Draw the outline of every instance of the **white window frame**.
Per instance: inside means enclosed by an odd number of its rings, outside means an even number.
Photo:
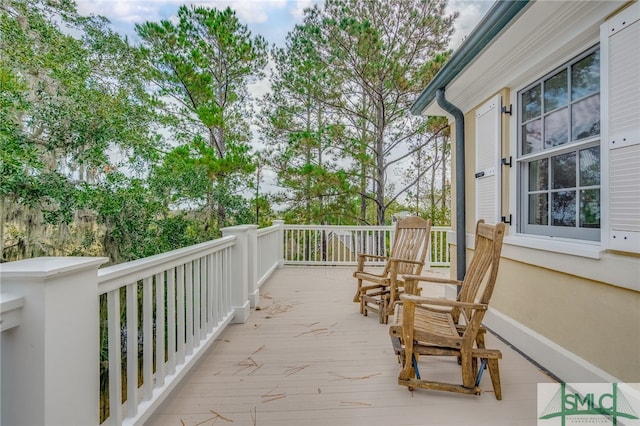
[[[529,88],[539,84],[550,77],[565,69],[569,69],[569,65],[574,64],[601,48],[597,43],[564,61],[549,72],[529,82],[513,92],[514,109],[518,112],[514,132],[515,148],[513,152],[517,153],[515,161],[516,187],[515,196],[517,224],[517,234],[544,240],[562,241],[566,243],[572,243],[587,244],[599,247],[605,218],[602,189],[607,178],[603,171],[602,127],[599,135],[576,141],[569,140],[566,144],[534,153],[521,154],[522,143],[521,110],[520,94]],[[596,146],[600,146],[600,221],[600,228],[565,227],[548,225],[532,225],[528,223],[528,195],[529,191],[528,168],[529,162],[536,159],[550,159],[556,155],[573,152],[577,155],[581,149],[591,148]],[[601,115],[602,117],[602,86],[599,90]],[[576,208],[576,221],[580,220],[580,212]],[[548,188],[545,193],[551,194],[554,189]],[[569,132],[571,129],[571,119],[569,115]],[[602,74],[602,58],[600,64],[600,71]],[[591,254],[597,256],[596,252],[589,250]],[[545,102],[542,94],[541,102]],[[544,119],[540,125],[544,126]],[[547,203],[552,203],[550,198]],[[578,198],[575,203],[580,203]]]

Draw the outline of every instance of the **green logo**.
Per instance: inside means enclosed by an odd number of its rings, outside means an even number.
[[[538,425],[546,425],[551,423],[539,421],[555,419],[555,424],[560,421],[561,426],[565,426],[568,418],[571,424],[606,424],[615,425],[640,424],[634,421],[640,419],[635,410],[638,409],[637,401],[631,398],[634,404],[630,403],[628,398],[620,390],[617,383],[609,384],[598,383],[586,384],[573,384],[561,383],[551,398],[539,417]],[[557,384],[538,384],[539,406],[541,408],[541,386],[558,386]],[[621,419],[625,419],[624,424]]]

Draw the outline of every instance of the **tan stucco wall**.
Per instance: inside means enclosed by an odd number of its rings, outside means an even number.
[[[587,278],[578,272],[574,275],[545,268],[546,263],[533,264],[526,259],[515,260],[503,257],[492,303],[494,309],[559,345],[582,359],[624,382],[640,382],[640,292],[619,287]],[[475,215],[475,109],[465,114],[466,147],[465,151],[466,187],[466,234],[473,235],[477,219]],[[502,214],[508,217],[509,213],[509,168],[502,165]],[[502,156],[508,158],[511,154],[515,159],[516,153],[510,153],[509,132],[510,121],[515,120],[515,110],[513,117],[503,116]],[[639,280],[633,269],[625,270],[611,270],[609,274],[627,274],[627,280]],[[455,276],[456,246],[451,246],[452,271]],[[599,262],[598,267],[606,268],[610,264],[600,259],[588,259],[589,262]],[[509,90],[500,91],[504,103],[509,104]],[[581,258],[576,264],[576,268],[586,260]],[[472,251],[468,250],[467,261],[471,259]],[[451,148],[455,158],[455,146]],[[619,255],[609,253],[609,257]],[[554,372],[561,377],[561,372]]]
[[[493,300],[494,308],[621,380],[625,382],[640,382],[640,293],[514,261],[502,259],[500,269],[500,281],[496,288]]]

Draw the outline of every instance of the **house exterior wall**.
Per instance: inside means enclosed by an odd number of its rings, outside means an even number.
[[[492,303],[492,313],[486,317],[488,325],[559,378],[568,382],[615,381],[634,383],[640,382],[640,257],[636,254],[606,250],[604,244],[580,246],[574,243],[530,240],[525,242],[512,224],[504,241],[502,262]],[[467,259],[471,260],[473,244],[472,238],[476,221],[481,218],[475,216],[476,195],[475,191],[476,125],[476,111],[488,100],[500,94],[504,105],[513,104],[513,116],[503,114],[501,124],[501,147],[502,157],[516,156],[517,132],[516,108],[517,92],[522,86],[513,85],[485,95],[484,100],[465,112],[465,158]],[[508,218],[510,213],[515,217],[517,202],[515,171],[507,166],[500,166],[501,178],[501,214]],[[586,46],[597,41],[587,39],[579,44]],[[454,263],[456,247],[452,246],[452,259]],[[510,81],[518,81],[511,74]],[[453,263],[450,271],[456,271]]]
[[[640,359],[637,355],[640,347],[640,292],[613,286],[605,282],[592,280],[512,259],[507,255],[511,247],[505,244],[499,273],[486,325],[554,375],[567,382],[587,382],[602,381],[636,383],[640,382]],[[455,271],[457,246],[452,245],[451,271]],[[471,259],[474,250],[467,249],[467,259]],[[566,255],[563,260],[567,262],[573,262],[572,256]],[[473,247],[472,240],[468,234],[468,247]]]
[[[505,258],[501,265],[502,281],[497,289],[493,300],[495,309],[561,346],[572,353],[624,382],[640,382],[640,358],[631,354],[637,354],[640,344],[640,336],[638,332],[640,297],[638,292],[579,277]],[[555,374],[562,378],[563,372],[559,371]]]

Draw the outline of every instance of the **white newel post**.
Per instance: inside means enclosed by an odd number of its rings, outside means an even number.
[[[278,268],[282,268],[284,265],[284,228],[285,220],[272,220],[272,224],[278,226],[278,245],[277,249],[278,261]]]
[[[255,308],[259,303],[258,271],[258,248],[257,235],[258,225],[246,225],[248,228],[248,296],[250,303],[250,307]]]
[[[244,323],[248,319],[250,312],[250,303],[248,299],[248,292],[249,272],[248,260],[249,246],[248,241],[249,227],[240,225],[221,229],[223,236],[235,236],[236,240],[231,250],[231,268],[232,306],[234,310],[234,314],[233,323]]]
[[[74,257],[50,257],[24,260],[0,265],[0,281],[2,293],[25,297],[19,325],[1,334],[1,423],[8,425],[99,425],[99,305],[97,275],[97,268],[109,259],[104,258]]]

